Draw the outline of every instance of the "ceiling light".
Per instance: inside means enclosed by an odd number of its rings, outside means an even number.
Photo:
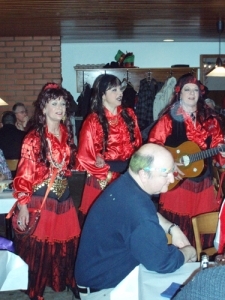
[[[220,19],[217,23],[217,30],[219,34],[219,57],[217,58],[215,67],[210,71],[207,74],[206,72],[206,76],[211,77],[225,77],[225,69],[223,65],[222,61],[220,57],[221,43],[221,33],[223,32],[224,28],[224,22],[221,20]]]
[[[0,106],[4,106],[9,104],[7,103],[2,99],[0,97]]]
[[[172,39],[165,39],[162,41],[167,42],[174,42],[174,40]]]

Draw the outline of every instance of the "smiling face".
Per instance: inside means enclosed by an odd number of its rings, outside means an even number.
[[[63,118],[65,116],[66,110],[66,101],[62,98],[64,97],[58,97],[60,98],[53,99],[46,103],[45,107],[43,110],[43,114],[45,114],[47,123],[52,122],[60,122]]]
[[[197,104],[199,97],[199,89],[197,85],[193,83],[188,83],[183,86],[183,87],[180,94],[181,104],[186,111],[190,112],[196,110]]]
[[[121,104],[123,93],[120,85],[113,87],[107,90],[106,89],[105,95],[104,93],[102,97],[103,105],[103,106],[113,113],[113,112],[117,107],[121,105]]]

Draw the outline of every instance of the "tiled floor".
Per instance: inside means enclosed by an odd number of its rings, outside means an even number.
[[[51,289],[47,287],[44,294],[44,299],[47,300],[73,300],[77,299],[75,298],[70,290],[68,291],[66,290],[63,292],[56,293]],[[23,292],[19,291],[10,291],[8,292],[0,292],[0,300],[27,300],[31,299]]]

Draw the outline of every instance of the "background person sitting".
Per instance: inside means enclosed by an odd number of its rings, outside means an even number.
[[[19,159],[20,157],[21,150],[23,138],[25,137],[26,132],[20,130],[16,128],[15,124],[16,122],[16,118],[14,113],[10,111],[8,111],[3,113],[2,118],[2,122],[3,126],[0,130],[0,148],[3,152],[6,159]]]
[[[1,148],[6,159],[19,159],[21,154],[22,143],[24,138],[27,132],[17,129],[15,125],[16,122],[16,118],[14,113],[10,111],[7,111],[3,113],[2,118],[2,122],[3,126],[0,130],[0,150]],[[12,175],[14,179],[15,175],[16,171],[12,171]]]
[[[29,119],[27,110],[24,104],[19,102],[13,105],[12,110],[15,114],[16,118],[16,122],[15,124],[18,129],[23,131],[27,131],[28,129],[28,123]]]

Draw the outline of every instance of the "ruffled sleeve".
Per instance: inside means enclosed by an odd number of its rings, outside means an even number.
[[[106,164],[104,167],[100,168],[95,165],[97,155],[102,156],[102,146],[103,134],[101,126],[99,124],[96,113],[92,113],[87,117],[82,126],[80,133],[78,149],[76,160],[76,169],[81,171],[85,170],[89,173],[96,176],[97,178],[102,180],[106,179],[110,167]]]
[[[165,142],[167,137],[172,134],[172,121],[169,115],[164,115],[158,120],[156,124],[152,129],[149,134],[148,141],[150,143],[154,143],[162,145],[164,145]]]
[[[13,183],[14,189],[14,197],[18,199],[20,204],[25,204],[29,202],[32,194],[33,186],[37,181],[37,177],[41,177],[44,175],[41,168],[37,166],[38,155],[40,147],[39,137],[38,139],[36,135],[32,132],[26,136],[23,143],[21,153],[21,158],[18,165],[17,172],[16,176]],[[37,176],[37,172],[39,172],[39,176]]]
[[[105,109],[105,114],[109,124],[109,132],[106,152],[103,153],[103,131],[98,119],[97,114],[93,113],[88,116],[84,122],[80,134],[76,164],[76,169],[82,171],[86,170],[90,174],[95,176],[101,180],[105,180],[107,176],[110,166],[106,164],[101,168],[100,168],[95,165],[97,156],[102,157],[105,161],[109,160],[116,161],[114,160],[124,161],[128,160],[134,152],[137,149],[141,146],[142,140],[141,134],[137,123],[137,119],[132,109],[127,109],[128,114],[130,115],[134,122],[134,141],[131,143],[128,129],[121,115],[122,108],[119,107],[117,116],[112,115],[109,111]]]

